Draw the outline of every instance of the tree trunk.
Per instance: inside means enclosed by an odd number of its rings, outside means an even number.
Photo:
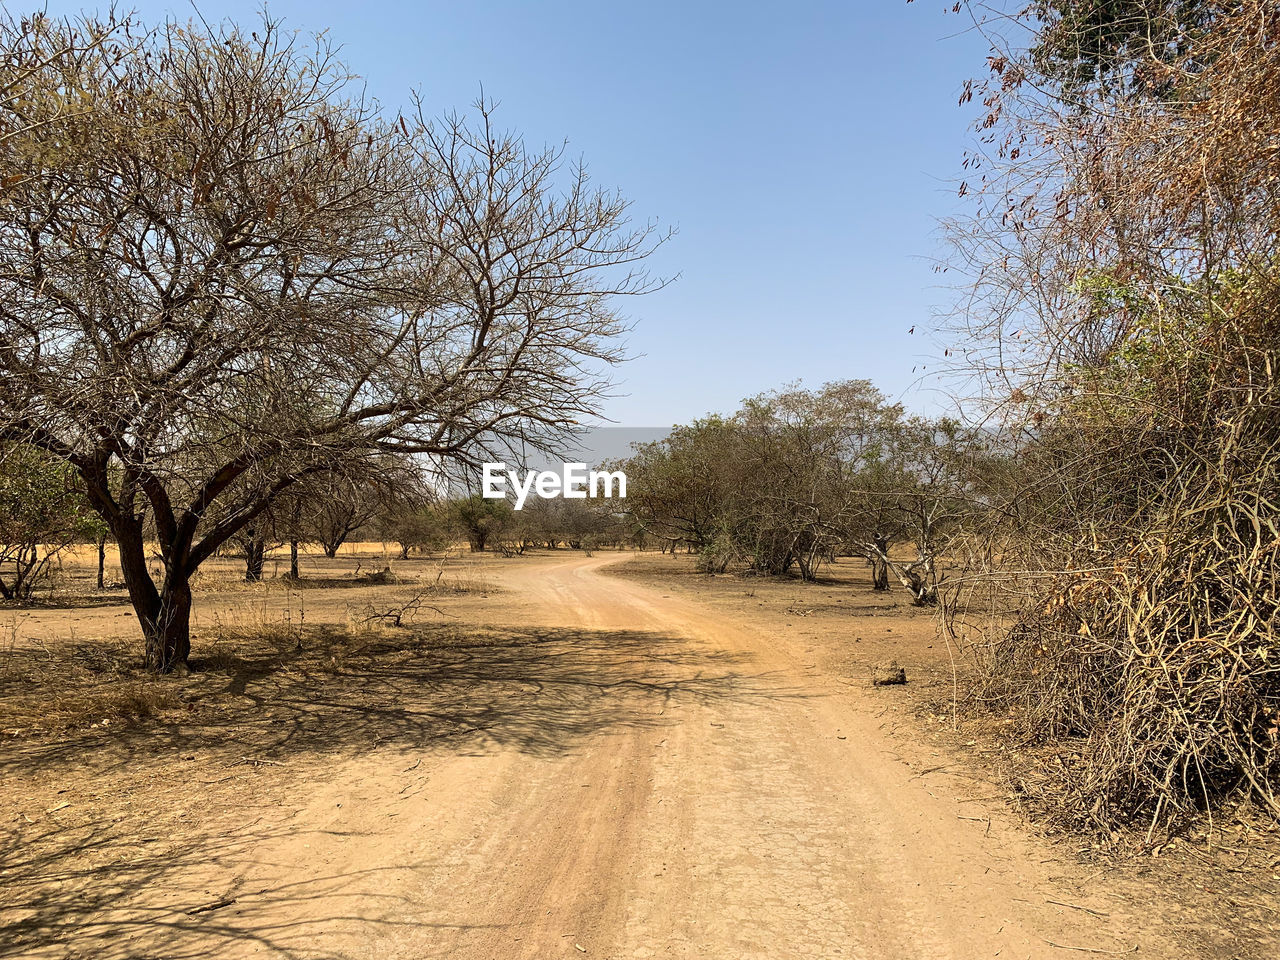
[[[8,598],[23,601],[29,600],[34,589],[34,577],[33,572],[36,568],[39,560],[39,544],[30,544],[19,549],[14,557],[15,567],[15,574],[11,589],[7,592]]]
[[[914,606],[927,607],[935,605],[938,601],[938,589],[934,572],[933,558],[927,557],[909,566],[905,566],[886,560],[900,582],[912,596]]]
[[[293,580],[300,580],[299,563],[299,545],[297,540],[290,540],[290,568],[289,577]]]
[[[871,560],[873,583],[873,590],[878,591],[887,591],[890,587],[889,573],[887,565],[883,560],[873,557]]]
[[[112,518],[111,526],[116,541],[122,577],[125,583],[131,603],[143,632],[145,644],[145,666],[158,672],[166,672],[182,660],[175,660],[182,645],[175,641],[171,631],[167,640],[156,631],[161,607],[161,598],[147,568],[145,546],[140,523],[132,517],[118,516]],[[189,653],[189,639],[185,645]]]
[[[20,599],[29,600],[34,589],[34,578],[32,574],[37,568],[39,557],[39,544],[31,544],[29,555],[29,561],[24,565],[20,553],[19,566],[19,573],[16,592]]]
[[[913,601],[916,606],[928,607],[936,605],[938,601],[938,590],[937,579],[935,575],[934,561],[932,557],[925,557],[919,562],[920,571],[917,575],[917,587],[913,594]]]
[[[265,544],[264,540],[253,535],[253,531],[250,531],[250,535],[245,547],[246,566],[245,581],[250,582],[258,582],[262,580],[265,555]]]
[[[336,558],[338,550],[341,545],[341,541],[334,543],[323,542],[321,545],[326,557],[331,559]]]
[[[874,538],[875,553],[869,558],[872,566],[873,590],[880,591],[887,591],[890,587],[889,570],[885,558],[889,548],[888,538],[877,534]]]
[[[937,605],[938,601],[938,593],[936,585],[931,583],[923,584],[920,591],[913,599],[914,605],[922,607],[929,607]]]
[[[170,565],[162,589],[158,591],[147,567],[145,543],[140,523],[132,518],[117,518],[112,528],[118,550],[122,575],[144,635],[146,668],[165,674],[185,666],[190,653],[189,627],[192,598],[189,581],[190,572],[174,563]],[[186,549],[171,549],[168,555],[186,559]]]
[[[97,589],[101,590],[105,588],[105,549],[107,536],[104,534],[98,538],[97,545],[98,555],[97,578]]]
[[[159,596],[159,604],[155,617],[143,621],[146,651],[146,667],[158,672],[167,673],[186,665],[190,652],[190,616],[192,597],[188,580],[184,575],[175,576],[171,574],[166,580],[164,587]]]

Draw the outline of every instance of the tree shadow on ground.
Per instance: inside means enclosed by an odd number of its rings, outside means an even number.
[[[771,676],[751,671],[741,655],[697,647],[687,641],[655,632],[541,628],[485,629],[451,624],[350,632],[331,627],[276,631],[272,638],[222,643],[208,657],[193,658],[190,676],[153,678],[137,667],[135,645],[80,644],[57,650],[9,651],[0,677],[0,729],[20,731],[0,759],[0,775],[68,763],[102,769],[162,756],[198,745],[275,761],[287,760],[292,753],[355,753],[376,744],[482,750],[495,745],[546,757],[576,748],[584,738],[607,729],[659,722],[670,701],[794,695]]]
[[[395,586],[411,588],[416,587],[425,592],[445,595],[480,592],[503,592],[500,588],[486,584],[479,586],[458,583],[457,578],[439,578],[425,574],[385,573],[378,568],[367,573],[335,576],[305,575],[297,579],[283,576],[265,577],[259,581],[251,582],[227,578],[210,578],[208,583],[214,587],[238,589],[242,592],[297,592]]]
[[[247,954],[304,960],[326,960],[343,956],[316,937],[317,932],[358,928],[364,938],[385,934],[401,926],[422,926],[397,918],[395,895],[370,896],[368,879],[396,873],[403,865],[393,864],[352,873],[330,873],[264,889],[246,885],[242,872],[256,861],[256,849],[275,840],[303,836],[298,830],[247,825],[237,830],[213,832],[197,824],[177,836],[122,836],[117,818],[108,816],[63,823],[51,816],[24,830],[0,832],[0,858],[4,865],[4,884],[0,904],[0,957],[92,957],[107,960],[166,960]],[[217,889],[210,889],[210,877],[219,877]]]
[[[490,629],[442,625],[348,633],[330,627],[224,645],[183,677],[152,679],[123,666],[137,651],[123,644],[115,655],[100,646],[62,650],[58,656],[95,665],[80,679],[39,656],[43,716],[57,700],[85,699],[80,718],[60,734],[10,738],[0,758],[0,778],[37,785],[29,807],[0,829],[4,881],[0,899],[0,957],[37,955],[115,957],[215,955],[230,949],[319,958],[324,955],[302,930],[307,900],[338,897],[358,876],[313,878],[295,889],[246,892],[192,889],[188,875],[208,877],[211,859],[225,878],[237,875],[281,830],[254,821],[254,793],[274,777],[283,785],[305,765],[332,763],[376,749],[451,756],[511,750],[546,759],[579,751],[597,736],[675,722],[677,705],[801,696],[775,676],[752,670],[748,659],[656,632],[548,628]],[[0,677],[0,728],[15,727],[15,702],[31,696],[32,672],[12,662]],[[125,689],[143,709],[112,721],[111,689]],[[60,811],[50,786],[66,781],[78,803]],[[228,897],[238,902],[198,913],[186,912]],[[258,894],[266,894],[273,910],[254,916]],[[351,922],[394,926],[395,921],[351,917]]]

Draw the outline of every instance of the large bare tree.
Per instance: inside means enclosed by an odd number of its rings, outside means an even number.
[[[593,188],[581,167],[563,164],[561,149],[534,150],[492,125],[490,104],[439,123],[390,115],[368,100],[322,40],[302,41],[265,19],[255,29],[166,24],[156,29],[40,19],[0,21],[0,56],[22,65],[0,102],[0,440],[30,444],[69,462],[119,545],[121,568],[145,637],[147,664],[164,671],[188,660],[192,573],[298,480],[394,452],[471,460],[508,443],[546,447],[594,406],[620,353],[614,298],[653,287],[639,265],[659,239],[650,226],[630,224],[624,199]],[[153,529],[163,573],[155,580],[148,570],[148,531]]]

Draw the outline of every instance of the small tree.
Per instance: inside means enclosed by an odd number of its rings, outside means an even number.
[[[331,473],[312,478],[296,492],[303,503],[303,527],[321,546],[327,557],[336,557],[338,550],[352,535],[371,524],[375,519],[402,504],[411,504],[421,500],[421,479],[412,461],[406,457],[383,456],[370,461],[352,464]]]
[[[402,502],[389,505],[377,523],[380,534],[385,539],[398,545],[400,559],[408,559],[411,551],[432,552],[447,549],[453,541],[451,521],[446,506],[436,503],[407,504]]]
[[[500,539],[505,529],[512,525],[515,512],[508,500],[487,498],[477,494],[452,502],[450,512],[451,518],[455,526],[468,541],[473,552],[482,552],[492,543]]]
[[[608,465],[606,469],[624,469],[628,478],[627,510],[641,534],[654,537],[665,545],[686,544],[702,551],[715,541],[720,532],[719,522],[741,480],[735,448],[739,440],[732,425],[721,417],[711,417],[675,427],[663,441],[636,445],[634,454],[620,464]]]
[[[958,533],[964,519],[982,509],[982,500],[975,487],[975,479],[983,475],[980,465],[988,455],[980,431],[963,428],[958,422],[948,419],[911,418],[893,426],[885,470],[874,476],[879,488],[871,490],[881,509],[889,507],[890,519],[877,516],[875,525],[880,532],[893,523],[896,535],[915,543],[916,559],[905,562],[890,556],[887,536],[882,533],[860,545],[863,553],[881,564],[886,573],[891,571],[919,606],[932,606],[938,602],[939,575],[938,560],[952,537]]]
[[[55,558],[71,544],[96,536],[97,530],[92,513],[75,486],[74,478],[65,464],[30,446],[10,444],[0,447],[0,600],[27,601]]]

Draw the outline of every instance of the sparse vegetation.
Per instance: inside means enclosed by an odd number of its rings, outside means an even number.
[[[952,421],[909,417],[867,381],[850,381],[811,391],[790,389],[751,398],[734,418],[709,418],[675,430],[667,440],[645,446],[623,464],[633,484],[627,509],[646,537],[696,550],[702,570],[717,573],[738,566],[766,575],[795,574],[810,582],[838,555],[864,556],[874,568],[876,589],[886,589],[891,571],[919,606],[937,601],[938,558],[967,515],[978,509],[976,482],[989,455],[980,432],[967,430]],[[914,546],[915,558],[907,561],[890,549],[904,540]]]
[[[437,116],[418,91],[389,107],[337,55],[327,34],[290,33],[265,10],[251,24],[0,12],[0,743],[0,956],[450,957],[868,955],[1052,958],[1074,953],[1212,960],[1275,957],[1280,827],[1280,6],[1273,0],[960,0],[952,6],[992,43],[987,76],[963,86],[960,101],[980,109],[944,274],[959,279],[955,315],[938,330],[956,389],[937,403],[892,375],[768,389],[618,455],[616,436],[598,438],[631,324],[620,299],[662,288],[646,265],[667,237],[561,146],[538,147],[500,126],[494,100]],[[753,272],[732,263],[734,294],[769,304],[768,324],[724,326],[769,364],[754,390],[804,371],[857,374],[870,325],[901,314],[902,283],[861,291],[872,257],[819,297],[798,295],[852,225],[838,201],[880,189],[868,176],[826,177],[817,213],[788,152],[827,165],[826,139],[754,143],[768,99],[751,89],[747,151],[731,136],[733,107],[691,83],[663,130],[716,129],[708,176],[658,137],[682,179],[768,213],[724,172],[734,165],[797,221],[762,220]],[[613,38],[601,39],[548,4],[515,53],[621,104]],[[645,383],[653,390],[705,389],[702,352],[745,377],[733,347],[691,328],[721,302],[693,297],[670,308],[688,383]],[[857,338],[787,336],[779,358],[761,353],[816,309],[866,311]],[[848,92],[831,84],[807,116],[790,88],[796,131],[832,126]],[[754,55],[771,57],[814,26],[806,12],[770,21]],[[878,110],[898,94],[883,58],[865,56]],[[493,24],[523,5],[484,11],[483,54],[510,56]],[[756,11],[722,11],[735,61]],[[869,156],[893,125],[857,120]],[[735,77],[700,42],[683,57]],[[801,270],[785,247],[817,233]]]
[[[1280,114],[1269,107],[1280,93],[1280,13],[1271,2],[1229,4],[1092,5],[1085,19],[1068,3],[1037,27],[1038,45],[1002,50],[983,96],[992,116],[982,169],[987,185],[977,220],[957,225],[957,242],[976,285],[964,328],[966,363],[981,374],[1011,465],[980,533],[966,543],[967,567],[946,605],[949,630],[970,640],[985,674],[972,701],[1010,718],[1012,734],[1036,764],[1014,772],[1037,804],[1067,822],[1109,835],[1118,825],[1135,825],[1153,842],[1242,796],[1280,815],[1280,643],[1275,551],[1280,513],[1280,402],[1277,394],[1280,205],[1276,189]]]
[[[101,527],[64,464],[36,448],[20,444],[0,445],[0,601],[28,601],[39,582],[48,578],[52,565],[62,552],[73,543],[100,539]]]

